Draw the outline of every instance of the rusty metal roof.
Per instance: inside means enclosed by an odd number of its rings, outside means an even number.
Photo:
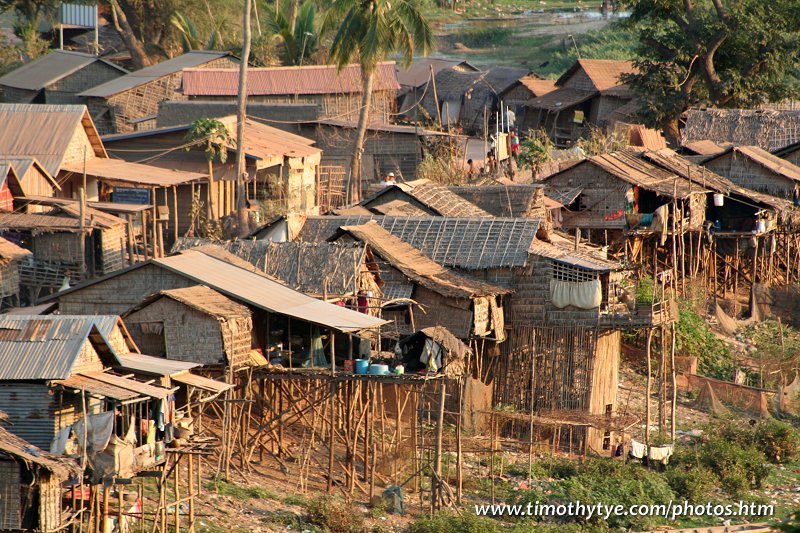
[[[555,80],[541,79],[535,76],[526,76],[519,79],[519,83],[526,87],[536,97],[542,96],[555,90],[556,88]]]
[[[42,315],[0,315],[0,381],[65,379],[69,377],[85,343],[89,339],[101,355],[110,363],[117,362],[112,348],[103,342],[92,316]]]
[[[189,172],[129,162],[117,159],[99,158],[94,158],[86,161],[85,168],[87,174],[111,182],[121,182],[127,184],[140,184],[148,186],[166,187],[200,181],[207,179],[208,175],[196,172]],[[85,164],[81,161],[65,165],[60,168],[64,171],[78,173],[83,173]]]
[[[356,332],[361,330],[374,328],[386,323],[384,320],[318,300],[291,289],[261,273],[245,269],[197,250],[188,250],[175,255],[153,260],[152,263],[212,288],[238,301],[267,311],[281,314],[344,332]]]
[[[119,71],[121,76],[128,72],[124,69],[113,63],[93,55],[65,50],[54,50],[35,60],[31,61],[8,73],[0,78],[0,85],[15,88],[37,91],[98,61],[107,65]]]
[[[86,107],[82,105],[18,104],[0,104],[0,122],[3,126],[0,130],[0,153],[4,157],[18,157],[35,158],[51,176],[55,176],[59,170],[76,130],[82,126],[88,136],[97,157],[107,157],[99,136]]]
[[[106,98],[172,74],[179,72],[184,69],[192,68],[233,54],[227,52],[198,50],[189,52],[175,58],[156,64],[104,83],[82,92],[77,96]]]
[[[361,67],[355,63],[338,70],[335,65],[320,65],[256,68],[248,69],[247,92],[252,96],[287,95],[338,94],[360,93],[362,89]],[[184,68],[181,93],[188,96],[237,96],[239,81],[239,73],[237,69],[198,69]],[[373,91],[394,91],[400,88],[396,75],[395,62],[379,62],[376,72]]]

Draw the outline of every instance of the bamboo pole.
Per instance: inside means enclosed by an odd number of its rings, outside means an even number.
[[[675,323],[673,320],[670,324],[671,342],[670,355],[671,377],[671,418],[670,425],[671,441],[674,445],[676,433],[676,412],[677,396],[676,373],[675,359],[676,341],[676,328]]]
[[[645,443],[649,448],[650,440],[651,403],[650,403],[652,375],[651,352],[651,348],[653,333],[654,332],[653,328],[649,328],[647,332],[646,348],[647,368],[646,395],[645,402],[646,400],[646,412]]]
[[[443,483],[441,475],[442,451],[445,401],[446,391],[446,385],[445,381],[440,381],[439,402],[437,417],[437,422],[434,457],[434,474],[431,478],[431,514],[440,508],[443,495]]]

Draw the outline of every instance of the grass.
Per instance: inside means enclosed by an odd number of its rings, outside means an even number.
[[[261,487],[248,487],[239,485],[222,480],[215,482],[206,482],[204,486],[206,490],[214,491],[221,495],[244,501],[251,499],[281,500],[281,497],[276,493],[268,489]]]

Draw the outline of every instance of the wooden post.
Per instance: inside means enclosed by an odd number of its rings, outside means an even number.
[[[177,191],[177,187],[173,185],[172,187],[173,199],[173,225],[174,223],[173,233],[174,241],[173,246],[176,244],[179,238],[179,219],[178,206]]]
[[[435,77],[432,65],[429,65],[430,69],[430,74],[434,98],[434,102],[436,107],[437,117],[439,123],[440,129],[443,128],[441,113],[436,85]]]
[[[102,525],[101,525],[103,533],[111,533],[110,524],[108,519],[109,511],[109,487],[103,485],[103,492],[102,499],[103,497],[102,508]]]
[[[439,402],[437,417],[436,439],[435,443],[434,460],[434,470],[431,479],[431,514],[441,507],[443,491],[443,484],[441,468],[444,416],[446,389],[446,383],[443,379],[440,383]]]
[[[157,229],[158,221],[156,187],[151,187],[152,201],[152,240],[153,252],[152,257],[155,258],[159,257],[157,249],[158,247],[158,236],[157,238],[158,231]]]
[[[651,390],[652,375],[651,358],[651,348],[653,333],[654,332],[653,328],[649,328],[647,334],[646,347],[647,369],[646,394],[646,417],[645,440],[645,444],[649,447],[650,441],[651,401],[650,403]]]
[[[176,455],[174,473],[174,496],[175,498],[174,511],[175,533],[180,533],[180,497],[179,476],[181,455]]]
[[[335,337],[334,332],[331,328],[330,333],[330,348],[331,370],[330,392],[329,405],[329,433],[328,438],[329,452],[327,490],[330,494],[333,488],[333,478],[335,455],[334,456],[335,433],[335,417],[336,411],[335,406],[337,386],[335,379]]]
[[[676,338],[676,330],[675,323],[673,320],[670,325],[671,327],[671,344],[670,355],[671,377],[671,421],[670,425],[671,441],[674,445],[676,432],[676,409],[677,397],[676,374],[675,360]]]

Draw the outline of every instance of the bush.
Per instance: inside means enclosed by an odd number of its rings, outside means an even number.
[[[770,462],[777,463],[792,461],[800,455],[800,435],[796,429],[788,424],[774,420],[763,421],[754,428],[755,445],[766,457]]]
[[[338,498],[330,496],[324,495],[310,501],[307,506],[307,518],[310,523],[324,528],[333,533],[361,533],[364,528],[364,517],[350,505]]]
[[[501,529],[498,523],[493,520],[475,515],[474,513],[468,511],[461,516],[447,512],[442,512],[438,513],[433,516],[424,516],[419,518],[407,527],[406,533],[499,533]]]
[[[475,48],[481,48],[497,46],[505,43],[511,36],[513,32],[511,28],[498,26],[492,26],[483,28],[467,30],[457,35],[456,39],[468,47]]]
[[[722,488],[732,496],[740,496],[744,494],[750,489],[759,488],[769,473],[769,466],[765,464],[765,455],[753,446],[744,446],[738,443],[723,439],[712,439],[702,444],[700,451],[700,462],[718,474]]]
[[[553,478],[558,479],[565,479],[577,475],[578,469],[575,462],[566,458],[559,456],[545,456],[532,465],[532,476],[541,479]]]
[[[579,465],[576,474],[552,483],[552,492],[548,503],[565,503],[579,501],[585,504],[606,503],[622,504],[626,506],[637,504],[661,504],[674,499],[674,493],[663,476],[658,473],[635,464],[627,464],[606,459],[594,459]],[[607,526],[614,528],[623,528],[646,529],[655,523],[650,517],[627,516],[611,516],[608,521],[594,516],[590,522],[592,527]],[[538,491],[525,494],[519,503],[542,501]]]
[[[715,472],[704,466],[696,466],[683,465],[668,469],[666,474],[667,480],[670,486],[677,495],[688,500],[693,503],[704,503],[710,501],[713,494],[720,482]]]
[[[687,302],[680,302],[679,320],[676,325],[676,350],[680,355],[689,356],[694,356],[698,358],[698,370],[700,374],[718,379],[731,380],[736,367],[732,360],[730,351],[723,341],[716,337],[708,327],[703,317],[693,311]]]

